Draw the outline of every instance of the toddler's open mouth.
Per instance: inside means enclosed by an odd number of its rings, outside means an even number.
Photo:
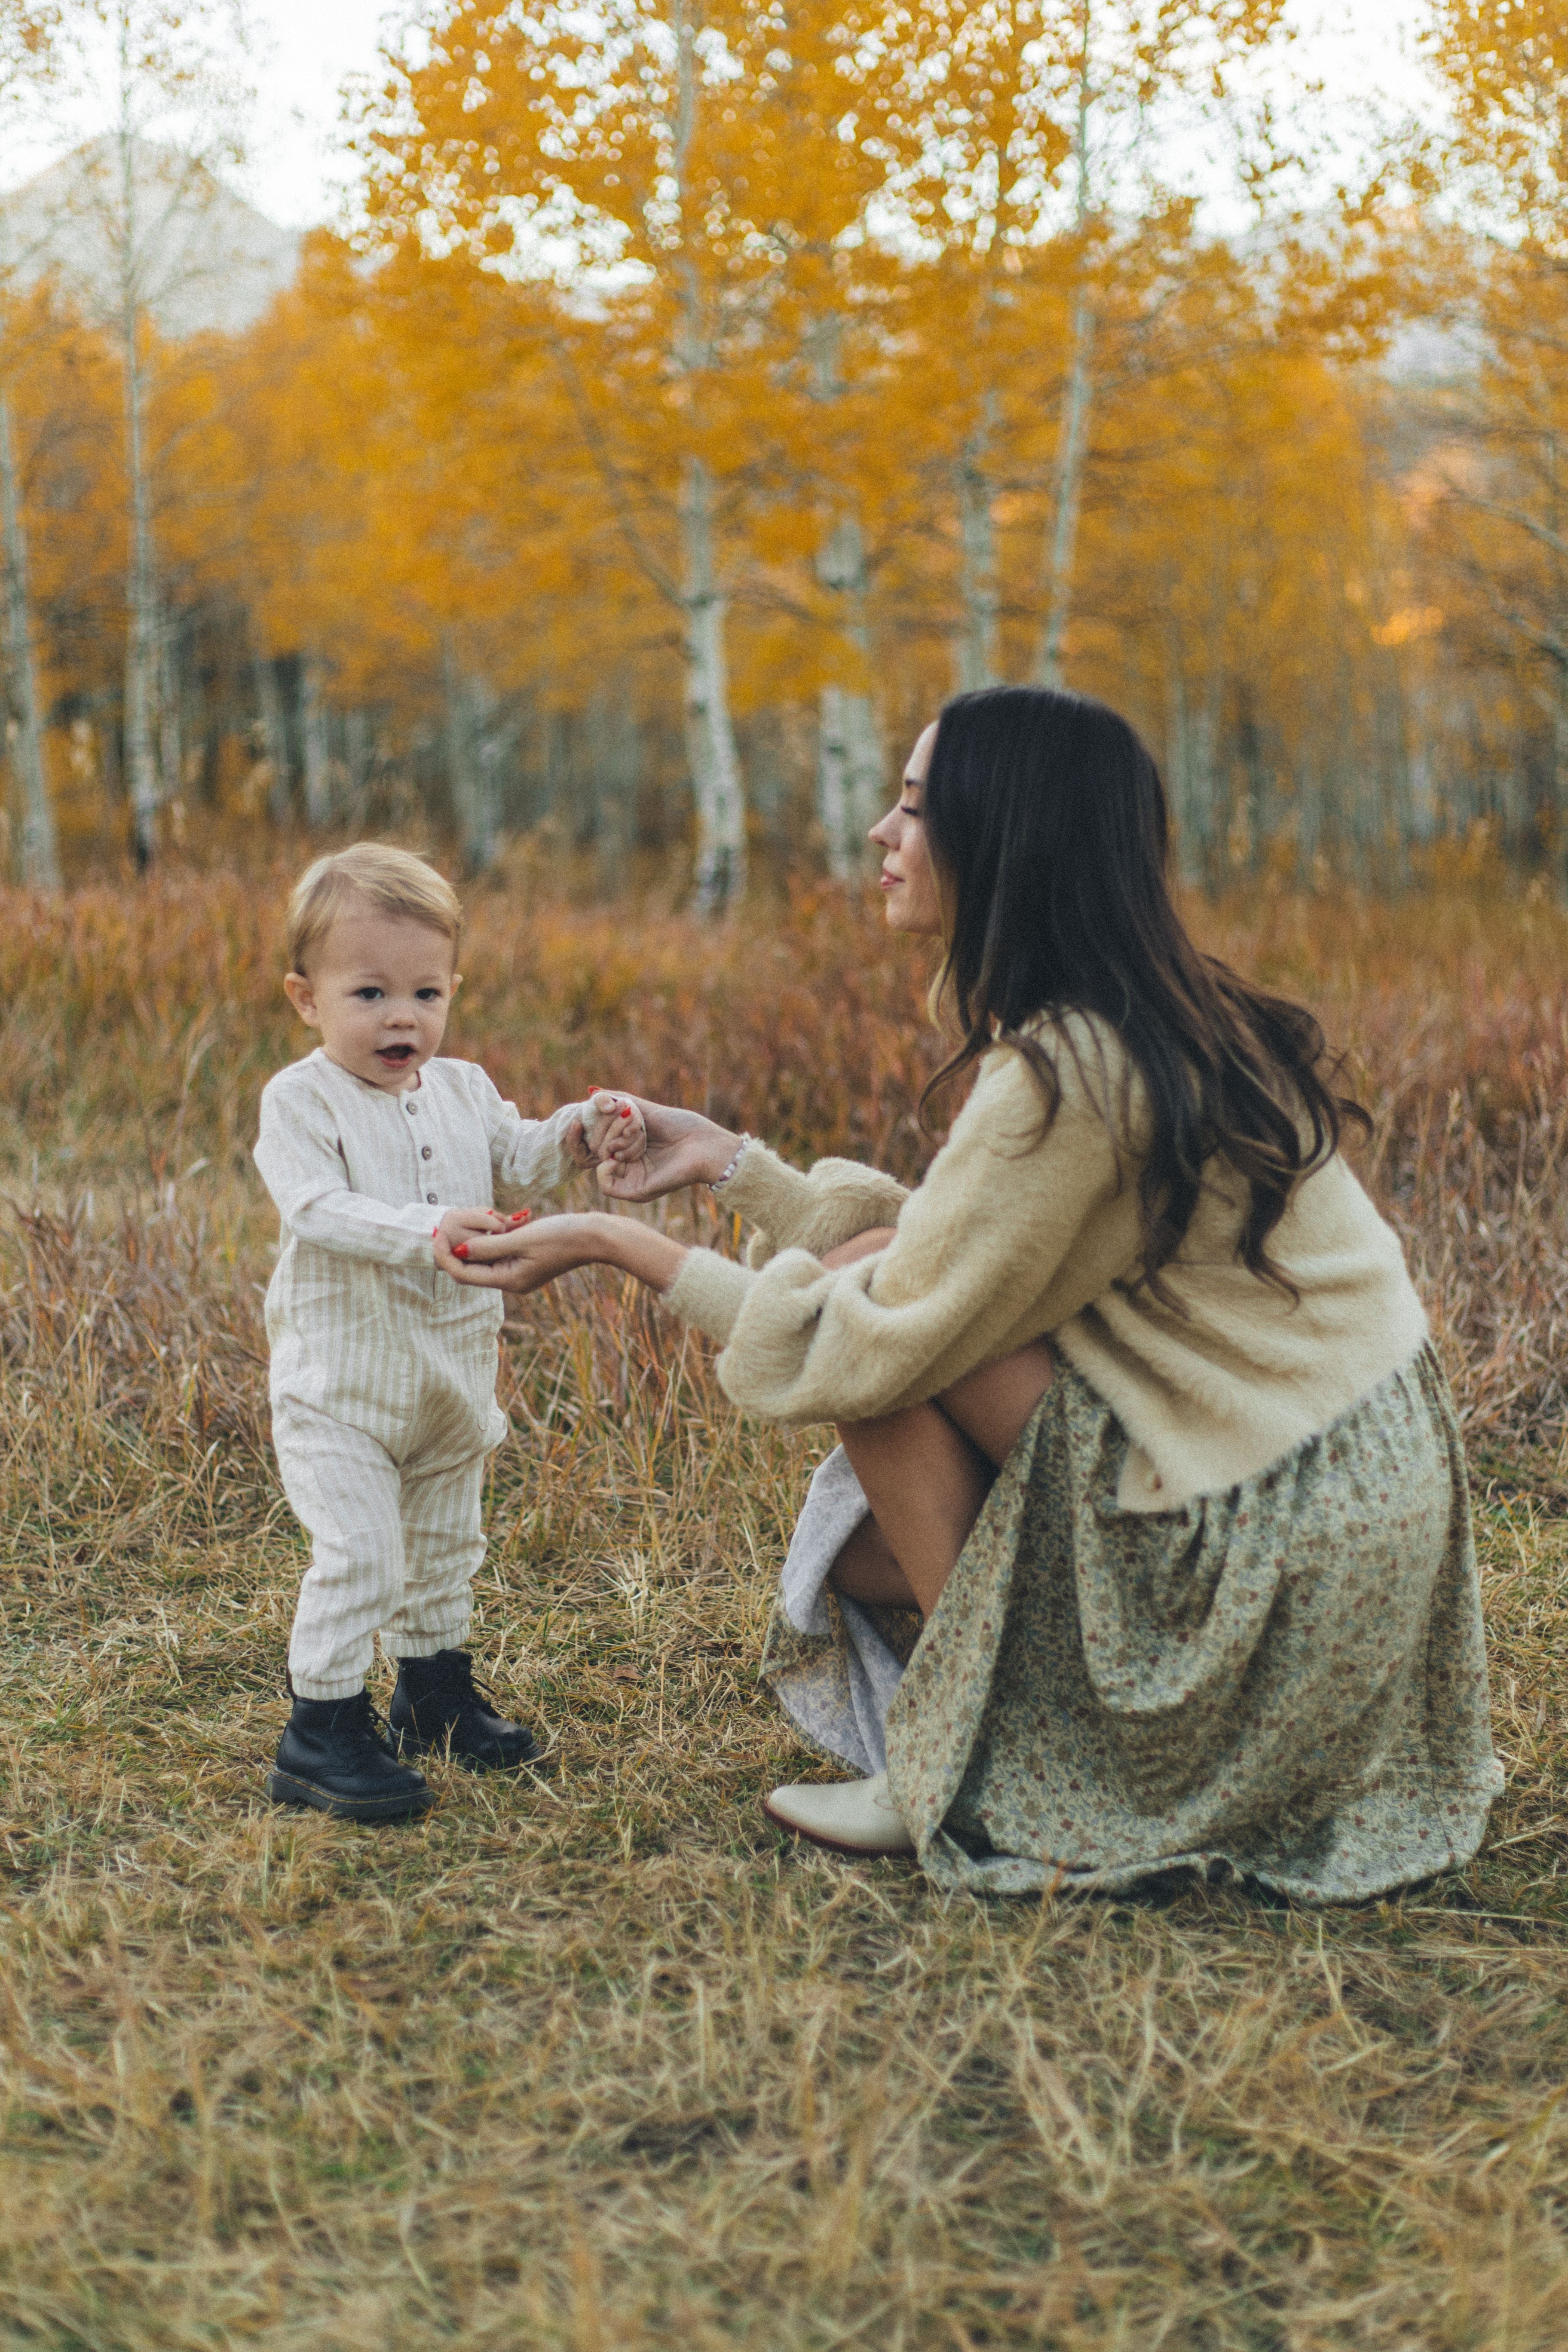
[[[403,1067],[414,1057],[416,1047],[409,1044],[399,1044],[377,1050],[376,1058],[388,1067]]]

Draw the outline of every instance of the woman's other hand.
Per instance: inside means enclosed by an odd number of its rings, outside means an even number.
[[[437,1264],[456,1280],[468,1285],[526,1293],[578,1266],[603,1261],[604,1243],[599,1228],[613,1221],[598,1213],[550,1215],[508,1230],[462,1235],[448,1243],[444,1225],[436,1241]]]
[[[619,1097],[632,1105],[645,1122],[647,1143],[645,1155],[637,1161],[620,1158],[600,1161],[597,1179],[602,1191],[613,1199],[643,1202],[697,1183],[712,1183],[729,1169],[740,1148],[742,1137],[697,1113],[632,1096]]]
[[[448,1245],[438,1234],[436,1244],[437,1264],[457,1282],[525,1295],[579,1267],[599,1264],[616,1265],[661,1292],[674,1282],[687,1254],[684,1246],[638,1221],[597,1212],[552,1215]]]

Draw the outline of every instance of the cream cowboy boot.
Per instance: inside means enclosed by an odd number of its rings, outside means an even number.
[[[849,1854],[903,1854],[914,1852],[914,1843],[889,1796],[888,1776],[886,1772],[847,1783],[822,1785],[799,1784],[778,1788],[763,1803],[767,1818],[821,1846]]]

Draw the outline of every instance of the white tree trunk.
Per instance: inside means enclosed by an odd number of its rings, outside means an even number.
[[[160,646],[160,625],[151,514],[151,491],[145,457],[145,378],[138,345],[137,319],[133,311],[125,319],[123,357],[128,486],[130,498],[130,548],[126,591],[127,628],[124,683],[124,726],[127,780],[132,812],[133,854],[141,867],[150,864],[156,852],[156,820],[161,793],[154,736]]]
[[[146,439],[147,383],[141,339],[142,310],[138,270],[141,260],[137,142],[131,117],[132,66],[129,21],[121,10],[117,25],[121,74],[121,119],[115,139],[120,184],[118,304],[117,325],[121,345],[129,514],[123,719],[127,787],[132,808],[132,848],[137,864],[145,869],[156,852],[156,817],[161,796],[155,735],[160,652],[160,625]]]
[[[1036,670],[1037,684],[1058,688],[1063,683],[1063,651],[1071,609],[1077,541],[1093,388],[1092,364],[1096,320],[1087,289],[1080,289],[1074,303],[1071,331],[1071,360],[1065,398],[1055,478],[1052,524],[1047,546],[1045,580],[1046,613]]]
[[[449,637],[443,646],[444,697],[444,737],[449,789],[465,864],[471,872],[482,871],[494,862],[500,828],[496,743],[492,725],[495,701],[485,683],[461,667]]]
[[[184,763],[180,651],[176,628],[165,607],[160,599],[158,631],[158,721],[159,763],[164,792],[178,801],[183,793]]]
[[[47,787],[32,633],[25,529],[15,458],[8,396],[0,389],[0,530],[3,533],[5,647],[16,729],[14,753],[21,807],[19,873],[26,887],[51,891],[59,888],[60,877],[55,818]]]
[[[696,817],[694,903],[700,914],[715,915],[743,892],[747,877],[744,794],[730,708],[726,652],[727,605],[716,561],[713,480],[706,459],[688,452],[681,464],[679,501],[681,569],[679,594],[685,637],[685,730]],[[673,0],[670,16],[677,58],[677,103],[672,125],[675,198],[684,225],[689,205],[708,201],[703,191],[694,198],[686,183],[700,94],[697,43],[701,16],[684,0]],[[688,382],[699,378],[713,361],[699,280],[688,257],[677,265],[679,322],[674,358]]]
[[[993,424],[994,398],[988,394],[981,417],[963,446],[958,477],[962,627],[959,646],[958,681],[961,692],[976,690],[997,682],[998,599],[992,484],[987,468]]]
[[[1097,320],[1089,287],[1080,274],[1074,299],[1070,329],[1070,355],[1053,488],[1053,509],[1044,569],[1045,613],[1035,672],[1037,684],[1058,689],[1063,684],[1063,654],[1072,604],[1077,541],[1093,388],[1092,367]],[[1077,70],[1076,177],[1075,230],[1079,242],[1078,266],[1081,274],[1087,264],[1086,238],[1092,216],[1090,122],[1094,103],[1092,0],[1078,0],[1077,18],[1081,45]]]
[[[598,690],[590,698],[587,712],[587,747],[591,769],[598,888],[605,897],[615,898],[626,888],[634,838],[639,753],[637,725],[634,704],[626,694]]]
[[[344,744],[349,797],[349,822],[356,828],[363,825],[365,816],[372,762],[372,733],[369,715],[363,709],[356,707],[346,714],[344,725]]]
[[[1199,885],[1211,879],[1211,864],[1217,800],[1215,772],[1218,679],[1216,667],[1211,661],[1197,708],[1193,707],[1179,633],[1172,628],[1166,642],[1167,782],[1176,815],[1176,845],[1183,879]]]
[[[306,823],[313,830],[330,824],[332,814],[332,784],[328,729],[328,711],[322,690],[321,664],[317,656],[308,652],[301,656],[300,670],[300,715],[302,779]]]
[[[838,879],[852,879],[864,866],[866,835],[879,814],[884,788],[885,752],[871,696],[837,685],[825,685],[819,694],[817,806],[830,870]],[[822,585],[842,602],[843,633],[868,665],[871,647],[866,612],[867,583],[863,539],[857,518],[846,515],[837,520],[819,553],[817,570]]]
[[[258,646],[253,654],[253,674],[262,751],[268,770],[268,803],[269,818],[280,826],[288,823],[291,808],[291,782],[286,722],[282,697],[273,659]]]
[[[711,478],[704,460],[689,457],[684,466],[680,505],[686,655],[685,727],[697,822],[694,901],[700,914],[717,914],[744,891],[746,878],[746,844],[743,793],[730,709],[725,646],[726,600],[718,583],[714,558]]]

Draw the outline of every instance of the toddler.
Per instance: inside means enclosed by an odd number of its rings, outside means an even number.
[[[267,1786],[272,1799],[355,1820],[397,1819],[423,1811],[433,1800],[422,1774],[399,1758],[442,1749],[475,1768],[518,1767],[539,1753],[530,1731],[493,1712],[464,1647],[473,1575],[484,1554],[479,1509],[485,1457],[508,1431],[495,1398],[501,1302],[497,1293],[457,1286],[434,1265],[435,1234],[454,1245],[508,1223],[491,1206],[495,1179],[535,1197],[600,1158],[638,1159],[647,1146],[640,1112],[607,1092],[526,1121],[474,1063],[437,1056],[456,989],[460,910],[451,886],[424,860],[393,847],[362,844],[316,861],[298,883],[289,908],[287,995],[321,1045],[266,1086],[255,1159],[281,1218],[281,1252],[266,1298],[274,1444],[286,1494],[313,1542],[288,1651],[291,1710]],[[364,1687],[378,1630],[399,1666],[387,1737]]]

